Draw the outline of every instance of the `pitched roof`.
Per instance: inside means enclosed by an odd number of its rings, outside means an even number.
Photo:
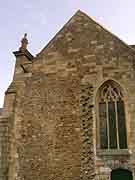
[[[133,46],[131,46],[127,44],[111,32],[105,28],[101,25],[86,14],[80,10],[78,10],[69,20],[60,30],[60,31],[56,33],[56,34],[49,42],[37,55],[37,57],[40,57],[49,46],[50,46],[60,33],[62,33],[62,32],[66,26],[69,26],[67,25],[71,23],[70,22],[76,18],[76,17],[80,15],[85,17],[85,18],[89,19],[89,21],[96,25],[98,25],[101,29],[105,31],[111,35],[116,39],[119,41],[126,47],[134,54],[135,54],[135,52]]]

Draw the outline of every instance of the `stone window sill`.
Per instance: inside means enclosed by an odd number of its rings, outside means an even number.
[[[108,149],[110,150],[106,149],[108,150],[104,149],[98,149],[96,152],[97,155],[100,156],[129,156],[133,153],[129,150],[127,149],[119,149],[121,150],[115,149]]]

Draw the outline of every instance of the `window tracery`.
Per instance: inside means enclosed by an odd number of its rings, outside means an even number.
[[[115,83],[111,81],[109,81],[105,83],[104,84],[100,89],[99,92],[98,104],[99,124],[99,135],[100,141],[99,139],[101,149],[127,149],[127,145],[126,128],[125,114],[124,99],[123,95],[118,85]]]

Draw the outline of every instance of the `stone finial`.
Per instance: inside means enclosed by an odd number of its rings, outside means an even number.
[[[28,41],[27,37],[27,33],[25,33],[24,36],[21,41],[21,47],[18,49],[21,51],[27,50]]]
[[[17,58],[21,56],[23,56],[27,57],[28,60],[32,61],[33,57],[34,58],[32,54],[27,50],[28,41],[27,37],[27,33],[25,33],[24,36],[21,41],[21,45],[18,51],[13,52],[13,53],[15,56]]]

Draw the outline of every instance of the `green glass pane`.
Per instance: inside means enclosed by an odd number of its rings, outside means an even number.
[[[132,172],[131,172],[127,170],[119,169],[115,169],[117,170],[113,170],[111,173],[111,180],[133,180]]]
[[[100,144],[102,149],[107,149],[108,148],[108,144],[107,129],[107,120],[106,107],[106,103],[100,103],[99,106],[99,110],[100,124]]]
[[[113,149],[117,148],[117,138],[116,123],[116,116],[115,107],[115,103],[114,102],[110,102],[108,103],[108,107],[109,121],[109,130],[110,144],[110,148]]]
[[[124,105],[123,101],[119,101],[118,103],[117,101],[118,116],[118,123],[119,137],[119,144],[121,149],[126,149],[127,147],[127,142],[126,131],[125,118],[125,114]]]

